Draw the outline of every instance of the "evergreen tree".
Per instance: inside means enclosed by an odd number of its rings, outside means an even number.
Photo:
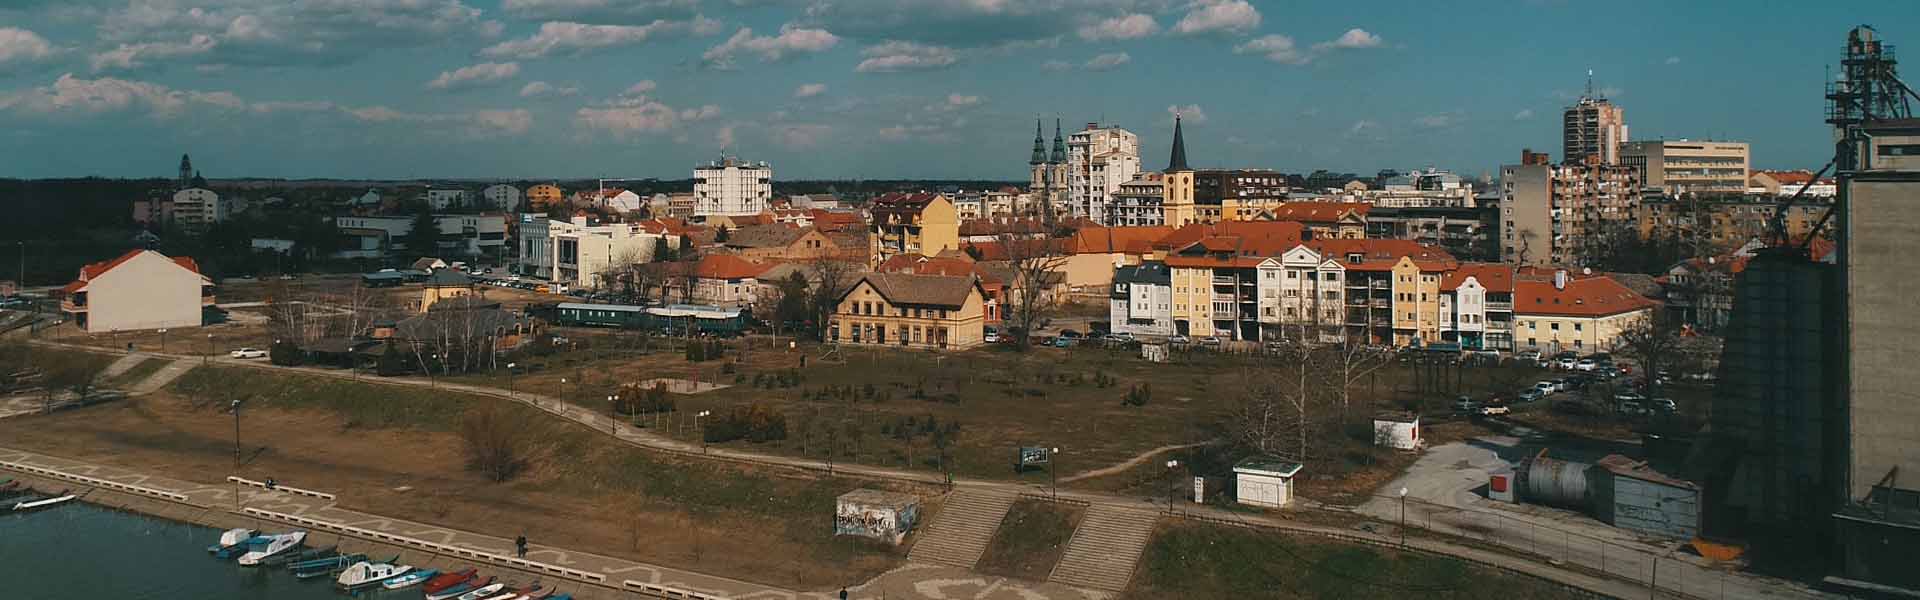
[[[409,253],[415,257],[432,257],[438,252],[438,243],[441,237],[438,226],[437,221],[430,211],[423,210],[416,213],[412,220],[409,231],[402,238],[403,242],[407,245]]]

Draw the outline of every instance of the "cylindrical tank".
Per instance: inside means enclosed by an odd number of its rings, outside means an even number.
[[[1589,507],[1587,472],[1589,464],[1560,460],[1541,456],[1529,460],[1526,468],[1527,480],[1523,489],[1526,500],[1535,503],[1583,509]]]

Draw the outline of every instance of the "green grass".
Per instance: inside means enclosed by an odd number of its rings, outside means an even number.
[[[244,400],[248,405],[290,409],[316,409],[337,413],[347,419],[349,425],[373,428],[413,428],[440,431],[452,430],[467,407],[477,401],[492,401],[487,397],[447,391],[359,382],[350,380],[242,367],[203,366],[194,369],[173,382],[169,390],[197,404]],[[525,409],[530,416],[533,409]]]
[[[1012,506],[974,569],[979,572],[1033,581],[1044,581],[1057,563],[1083,514],[1083,510],[1075,506],[1037,500],[1022,499]]]
[[[123,386],[136,384],[150,377],[167,366],[171,361],[160,359],[146,359],[111,380],[110,383]]]
[[[21,370],[36,369],[49,374],[60,372],[98,374],[120,357],[116,355],[45,346],[30,346],[24,343],[8,342],[0,345],[0,377]]]
[[[1490,569],[1451,559],[1389,550],[1310,537],[1218,525],[1185,523],[1163,527],[1149,544],[1128,597],[1141,600],[1211,598],[1259,599],[1411,597],[1453,599],[1497,597],[1507,600],[1560,598],[1568,596],[1560,588],[1532,578]]]

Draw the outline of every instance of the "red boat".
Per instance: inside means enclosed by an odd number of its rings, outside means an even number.
[[[470,568],[465,570],[438,575],[428,580],[424,585],[423,589],[425,593],[430,594],[441,591],[472,579],[476,576],[476,569]]]

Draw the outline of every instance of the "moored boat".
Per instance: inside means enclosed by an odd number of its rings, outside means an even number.
[[[417,569],[387,580],[380,585],[385,589],[392,590],[405,588],[420,584],[437,576],[440,572],[430,569]]]
[[[250,551],[240,556],[238,563],[243,566],[257,566],[263,560],[274,556],[298,551],[307,534],[303,532],[292,532],[292,533],[264,536],[266,542],[253,547]]]
[[[498,595],[507,587],[507,584],[501,583],[491,583],[468,592],[457,597],[457,600],[485,600]]]
[[[461,571],[445,573],[430,578],[423,587],[423,591],[428,594],[437,593],[459,584],[468,582],[474,579],[477,573],[476,569],[470,568]]]
[[[297,578],[306,579],[332,574],[356,562],[368,559],[365,554],[352,554],[320,559],[290,565],[289,569]]]
[[[318,559],[336,555],[336,545],[319,549],[308,549],[297,552],[289,552],[267,558],[260,563],[264,566],[280,566],[292,563]]]
[[[461,597],[467,594],[493,584],[496,578],[490,577],[484,580],[472,579],[458,583],[438,591],[425,594],[425,600],[447,600]]]
[[[52,497],[33,501],[23,502],[19,502],[13,505],[12,510],[15,512],[23,512],[51,507],[77,499],[77,495],[64,492]]]
[[[336,578],[336,585],[341,589],[351,591],[379,584],[383,582],[411,571],[412,567],[391,562],[372,562],[362,561],[351,565]]]
[[[206,548],[209,553],[218,553],[223,549],[230,549],[241,545],[249,539],[254,537],[259,533],[255,530],[243,528],[234,528],[222,533],[217,543]]]

